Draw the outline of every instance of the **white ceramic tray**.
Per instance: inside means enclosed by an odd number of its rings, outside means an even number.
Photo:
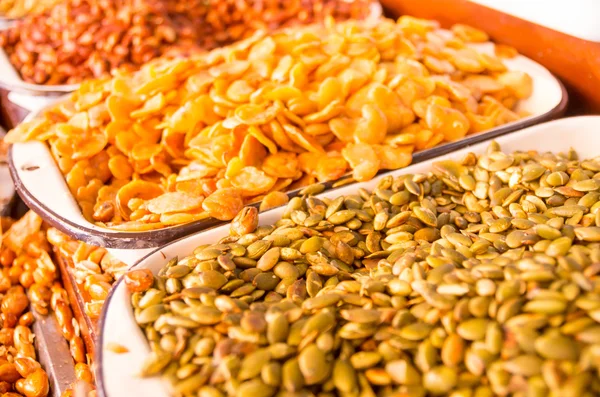
[[[13,145],[9,155],[11,171],[18,192],[26,204],[51,224],[74,238],[92,244],[108,248],[129,249],[141,249],[158,247],[176,239],[223,223],[213,219],[144,232],[130,232],[116,231],[100,227],[86,220],[69,190],[46,144],[39,142],[28,142]],[[505,61],[509,69],[527,72],[533,79],[533,93],[531,97],[518,103],[518,110],[528,112],[530,116],[485,132],[471,135],[461,140],[416,153],[413,158],[414,164],[467,146],[558,117],[564,112],[567,102],[567,93],[562,85],[547,69],[522,55]],[[476,46],[482,52],[493,53],[493,44],[488,43]],[[38,112],[30,114],[28,120],[38,116]]]
[[[130,296],[123,282],[118,281],[106,302],[100,321],[100,336],[96,353],[97,372],[96,378],[99,395],[106,397],[127,397],[131,396],[160,397],[170,397],[168,383],[158,378],[141,378],[137,376],[143,360],[149,352],[149,347],[142,332],[135,322],[130,304]],[[530,150],[563,152],[571,148],[575,149],[582,159],[600,155],[600,116],[585,116],[557,120],[508,134],[496,139],[504,151]],[[216,242],[229,234],[229,225],[224,225],[213,229],[192,235],[171,243],[153,252],[138,262],[133,268],[148,268],[155,274],[173,257],[183,257],[191,254],[197,246]],[[344,187],[321,194],[316,197],[337,197],[341,195],[355,194],[359,187],[373,190],[381,176],[371,181]],[[459,159],[469,152],[484,153],[490,142],[484,142],[435,159]],[[414,174],[428,172],[431,168],[431,161],[410,166],[402,170],[393,171],[392,175]],[[284,208],[277,208],[261,214],[259,218],[259,225],[270,225],[280,218]],[[130,352],[123,354],[117,354],[106,349],[108,343],[117,343],[126,347]]]

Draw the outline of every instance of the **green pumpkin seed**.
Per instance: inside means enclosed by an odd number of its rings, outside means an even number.
[[[420,207],[414,207],[413,211],[416,217],[425,224],[433,227],[437,227],[437,218],[433,212],[428,209]]]
[[[298,364],[301,372],[307,385],[317,384],[323,382],[329,375],[329,366],[325,354],[314,344],[312,344],[303,349],[300,353],[298,359]]]
[[[282,371],[282,384],[285,390],[289,392],[298,392],[303,388],[305,383],[303,375],[300,368],[298,359],[294,358],[287,361],[283,364]]]
[[[152,351],[148,357],[147,357],[142,365],[141,376],[146,377],[153,376],[157,374],[168,365],[171,361],[172,355],[169,353],[161,351]]]
[[[143,309],[136,317],[136,321],[140,324],[146,324],[151,323],[155,321],[163,314],[167,312],[167,310],[164,304],[156,304]]]
[[[281,250],[279,247],[273,247],[265,252],[256,263],[257,268],[263,271],[268,271],[272,269],[276,265],[280,258]]]
[[[269,362],[269,363],[261,367],[261,378],[264,383],[270,386],[275,387],[280,387],[282,380],[282,365],[276,362]]]
[[[410,198],[410,194],[411,193],[406,190],[402,190],[402,191],[396,193],[391,196],[389,202],[393,205],[397,206],[401,206],[409,202]]]
[[[307,186],[299,191],[299,195],[304,196],[309,196],[318,194],[324,191],[325,187],[323,184],[314,184]]]
[[[547,359],[556,360],[569,360],[573,361],[577,359],[579,352],[576,342],[570,338],[557,333],[548,332],[544,335],[539,337],[535,340],[535,349],[539,355]]]
[[[253,280],[253,285],[257,288],[264,291],[270,291],[276,288],[281,279],[271,272],[265,272],[257,275]]]
[[[563,300],[557,299],[541,299],[528,302],[523,306],[523,310],[528,312],[549,314],[547,315],[559,314],[565,311],[567,307],[567,302]]]
[[[417,196],[421,196],[421,190],[420,186],[416,182],[409,178],[406,178],[404,184],[405,182],[405,186],[406,190],[413,194]]]
[[[362,351],[354,354],[350,357],[351,364],[355,369],[360,370],[370,368],[378,364],[382,360],[382,356],[377,352],[372,352]]]
[[[407,325],[400,330],[399,335],[400,336],[408,340],[416,341],[425,339],[430,334],[432,327],[431,325],[424,323],[416,323]]]
[[[196,286],[202,287],[206,287],[211,288],[217,290],[224,286],[227,282],[227,278],[221,273],[215,270],[206,270],[198,273],[198,285]]]
[[[561,237],[552,241],[548,247],[545,252],[547,255],[555,257],[560,256],[566,255],[572,244],[572,240],[568,237]]]
[[[528,376],[532,376],[537,375],[541,373],[542,360],[538,357],[534,355],[521,355],[505,362],[503,367],[507,372],[517,375]]]
[[[578,341],[586,343],[600,343],[600,326],[591,326],[593,327],[588,327],[581,331],[576,334],[575,337]]]
[[[554,187],[558,186],[562,186],[566,184],[569,180],[569,176],[565,172],[561,171],[557,172],[554,172],[550,174],[546,177],[546,181],[549,185]]]
[[[423,378],[423,385],[427,391],[435,395],[439,395],[447,393],[454,388],[458,381],[458,377],[455,369],[442,366],[438,366],[427,372]]]
[[[352,210],[341,210],[339,211],[334,213],[328,217],[327,216],[327,220],[335,225],[339,225],[343,224],[347,222],[356,216],[356,212]]]
[[[539,178],[545,173],[547,169],[543,166],[539,164],[529,164],[524,167],[523,171],[523,175],[522,179],[526,182],[530,182],[535,180]]]
[[[579,227],[574,229],[575,236],[581,241],[594,242],[600,242],[600,227],[593,226],[595,227]]]
[[[580,212],[586,212],[588,208],[580,205],[569,205],[567,206],[563,206],[557,207],[550,209],[550,210],[553,215],[565,217],[571,217],[579,213]]]
[[[335,317],[331,311],[327,310],[323,310],[313,315],[305,322],[300,335],[304,336],[308,335],[314,332],[321,334],[331,329],[335,324]]]
[[[222,313],[217,309],[211,307],[203,306],[193,307],[188,313],[188,316],[198,324],[209,325],[215,324],[221,321]]]
[[[600,180],[594,179],[587,179],[589,180],[584,180],[575,182],[572,186],[573,189],[578,191],[585,192],[589,192],[598,190],[600,187]]]
[[[258,240],[251,244],[246,248],[247,252],[247,258],[256,260],[263,256],[272,245],[272,241],[266,240]]]
[[[332,379],[336,389],[343,393],[348,393],[352,392],[357,389],[357,385],[358,381],[356,375],[355,369],[351,366],[349,362],[345,360],[338,360],[334,363]]]
[[[473,318],[460,323],[457,328],[457,332],[463,339],[471,341],[475,341],[484,339],[487,329],[488,322],[489,320],[481,318]]]
[[[258,376],[260,374],[263,367],[268,364],[271,356],[267,349],[259,349],[245,356],[241,363],[240,369],[238,375],[238,380],[248,380]]]
[[[253,397],[260,396],[269,397],[275,394],[277,389],[264,383],[261,379],[256,378],[256,379],[249,380],[240,384],[239,388],[237,390],[236,395],[240,397]]]
[[[216,259],[217,257],[223,253],[222,250],[215,248],[209,247],[199,252],[195,255],[197,259],[202,261],[207,260]]]
[[[542,224],[535,226],[536,233],[541,237],[541,238],[549,240],[554,240],[562,236],[561,232],[558,230],[548,225]]]
[[[393,382],[397,384],[410,386],[412,385],[416,385],[421,383],[421,375],[414,366],[413,366],[406,360],[395,360],[387,363],[385,367],[386,371],[390,376]]]
[[[190,273],[192,269],[185,265],[174,265],[176,266],[169,267],[164,275],[169,278],[181,278],[185,276]]]
[[[368,323],[379,322],[381,318],[381,314],[378,310],[360,309],[353,309],[351,310],[344,310],[340,311],[340,315],[345,319],[351,322],[360,323]]]

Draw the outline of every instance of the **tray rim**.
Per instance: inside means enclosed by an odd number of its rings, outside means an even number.
[[[97,228],[81,225],[57,214],[26,188],[20,178],[13,160],[13,145],[10,146],[8,156],[9,168],[17,192],[27,206],[31,208],[50,224],[75,239],[106,248],[121,249],[141,249],[156,248],[182,237],[226,223],[213,218],[141,232],[118,231],[100,227],[89,223]],[[506,134],[561,117],[566,110],[569,98],[564,84],[552,73],[542,65],[527,57],[521,56],[526,60],[533,63],[542,68],[554,79],[561,92],[561,98],[557,105],[544,113],[532,116],[479,133],[470,135],[458,141],[448,143],[413,154],[413,158],[410,165],[419,163],[459,149],[468,146]],[[39,112],[30,113],[25,121],[31,120],[46,109],[41,108]],[[298,194],[299,189],[285,192],[291,198]],[[327,190],[331,190],[332,182],[323,182]],[[50,106],[54,106],[68,95],[59,98]],[[395,171],[393,170],[383,170],[378,175]]]
[[[106,391],[103,367],[104,341],[105,334],[104,329],[106,325],[107,313],[111,302],[116,294],[117,288],[124,283],[123,278],[119,278],[113,285],[104,303],[101,314],[98,320],[98,336],[95,359],[95,372],[94,370],[98,396],[103,397],[111,397]],[[139,267],[144,268],[143,266],[148,259],[159,252],[166,261],[167,256],[161,251],[168,247],[179,243],[185,239],[191,239],[208,231],[206,230],[194,234],[182,237],[154,250],[137,260],[128,270],[132,270]],[[522,130],[549,128],[548,124],[568,123],[573,120],[591,119],[596,121],[600,126],[600,115],[582,115],[557,119],[541,124],[531,126]],[[267,212],[280,210],[277,207]],[[394,170],[395,172],[401,171],[404,169]],[[464,147],[463,150],[469,147]],[[449,153],[445,153],[443,156]]]

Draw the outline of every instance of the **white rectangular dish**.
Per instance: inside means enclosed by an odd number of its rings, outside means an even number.
[[[92,244],[108,248],[129,249],[143,249],[157,247],[184,236],[215,226],[221,222],[211,219],[155,230],[140,232],[126,232],[112,230],[100,227],[86,220],[68,189],[63,176],[55,163],[47,146],[40,142],[29,142],[12,145],[9,157],[11,173],[19,193],[27,205],[43,217],[48,222],[73,238]],[[508,69],[527,72],[533,79],[533,93],[531,97],[518,103],[517,111],[527,112],[529,116],[512,123],[506,124],[485,132],[470,135],[460,140],[415,153],[413,157],[413,163],[418,163],[482,141],[492,139],[507,133],[559,117],[564,111],[568,100],[565,88],[549,71],[539,64],[523,56],[519,56],[505,61]],[[485,53],[492,54],[494,50],[493,44],[487,43],[475,47]],[[41,111],[30,115],[28,119],[36,117]],[[327,183],[325,187],[330,187],[332,183]],[[296,192],[287,192],[292,196]]]
[[[96,360],[97,365],[96,378],[99,395],[106,397],[126,397],[134,395],[149,397],[170,397],[168,383],[158,378],[141,378],[137,376],[140,370],[143,360],[149,352],[149,348],[142,333],[134,319],[130,301],[130,295],[121,279],[113,288],[106,302],[100,321],[100,337]],[[503,151],[508,153],[520,150],[536,150],[540,152],[565,152],[572,147],[582,159],[600,155],[600,116],[586,116],[558,120],[514,132],[496,139]],[[139,261],[134,267],[150,269],[155,275],[172,258],[177,256],[181,258],[192,253],[197,246],[216,242],[221,238],[229,235],[229,225],[224,225],[213,229],[186,237],[171,243],[153,252]],[[340,188],[317,196],[331,198],[356,193],[360,187],[372,191],[382,176],[370,181]],[[453,159],[458,160],[470,152],[478,154],[484,153],[490,142],[483,142],[434,159],[436,160]],[[431,162],[413,165],[387,174],[394,176],[409,174],[425,173],[431,170]],[[259,225],[269,225],[281,218],[284,208],[277,208],[260,214]],[[109,343],[116,343],[126,347],[129,351],[123,354],[118,354],[106,349]]]

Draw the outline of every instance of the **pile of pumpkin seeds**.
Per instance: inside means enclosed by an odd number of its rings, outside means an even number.
[[[226,396],[427,396],[480,397],[496,395],[533,396],[592,396],[600,394],[600,158],[580,161],[574,151],[562,154],[527,152],[504,154],[495,143],[481,156],[470,154],[460,161],[437,161],[430,173],[383,178],[374,191],[359,190],[356,195],[330,199],[307,196],[291,199],[282,218],[274,225],[257,227],[257,211],[247,208],[232,222],[231,235],[213,245],[199,246],[190,257],[172,260],[159,272],[151,289],[131,294],[136,319],[147,335],[152,351],[142,368],[142,376],[164,375],[173,385],[173,395],[209,397]]]

